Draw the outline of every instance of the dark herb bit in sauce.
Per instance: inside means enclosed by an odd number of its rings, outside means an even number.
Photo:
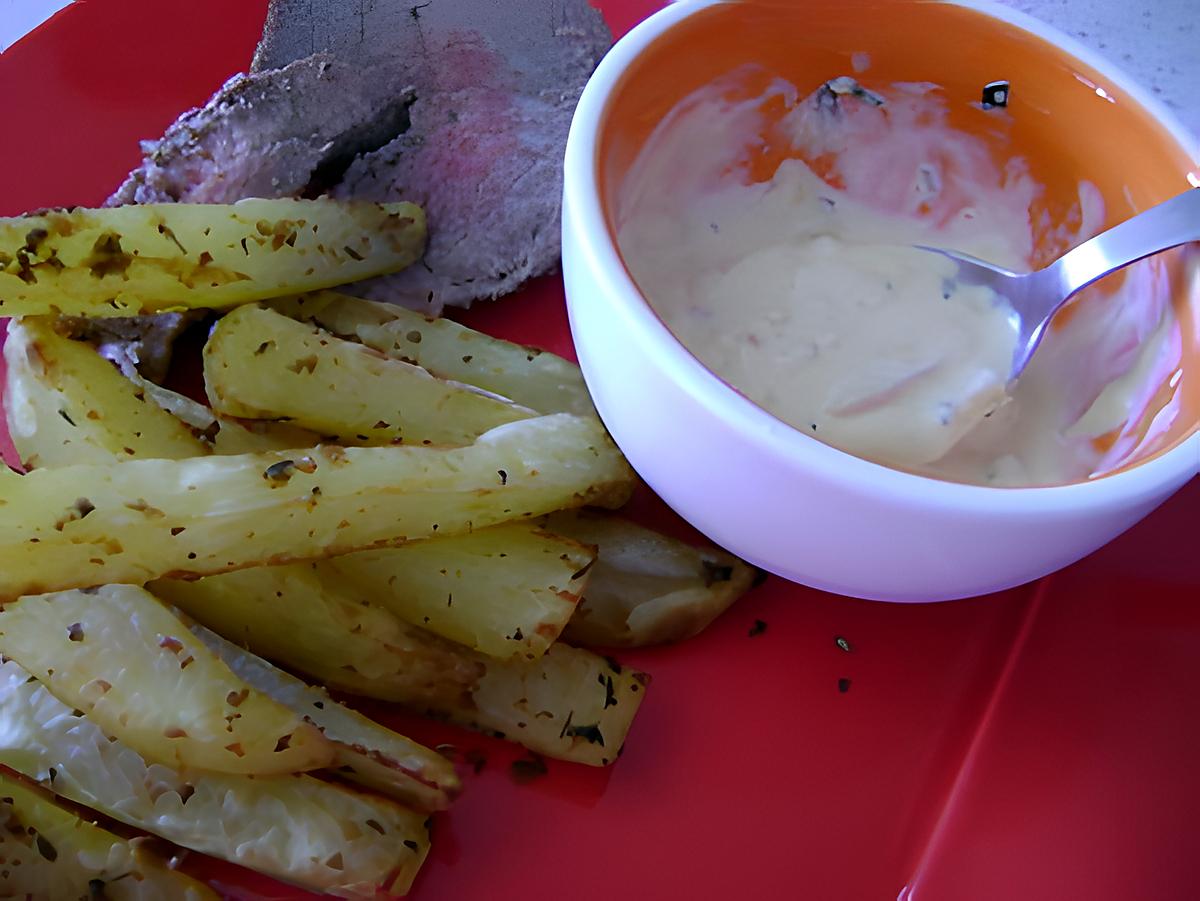
[[[762,634],[768,629],[768,624],[764,621],[760,619],[756,619],[748,631],[748,637],[753,638]]]
[[[843,677],[838,679],[837,685],[839,693],[846,693],[849,691],[851,684],[851,679]]]
[[[847,639],[840,635],[835,637],[835,643],[838,648],[848,653],[853,651],[853,646]]]

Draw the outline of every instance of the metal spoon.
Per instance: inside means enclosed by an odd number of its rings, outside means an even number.
[[[1200,189],[1192,189],[1133,217],[1075,247],[1047,267],[1029,274],[1018,274],[968,255],[933,247],[920,247],[943,255],[958,263],[957,280],[965,284],[987,286],[1010,303],[1017,320],[1018,338],[1012,360],[1010,383],[1019,377],[1041,341],[1047,325],[1057,311],[1078,291],[1108,274],[1150,255],[1193,241],[1200,241]]]

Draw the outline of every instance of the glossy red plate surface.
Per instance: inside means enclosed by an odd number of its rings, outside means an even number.
[[[696,898],[912,899],[919,901],[1194,899],[1200,895],[1200,573],[1195,556],[1200,527],[1200,480],[1122,538],[1070,569],[1037,584],[990,597],[937,605],[891,605],[848,600],[770,579],[701,637],[683,646],[624,655],[655,678],[620,762],[604,771],[551,762],[548,777],[516,786],[507,769],[521,753],[513,746],[406,717],[380,704],[367,711],[418,739],[480,749],[488,761],[479,773],[465,772],[465,792],[452,811],[435,819],[433,852],[411,895],[417,899]],[[5,104],[0,156],[0,214],[52,205],[100,203],[138,158],[137,139],[156,137],[182,110],[204,101],[226,77],[246,66],[261,29],[265,0],[79,0],[0,57],[0,92]],[[477,327],[570,354],[559,279],[549,278],[467,317]],[[243,870],[192,856],[188,865],[234,899],[294,898],[304,894]],[[612,0],[600,4],[618,36],[658,5],[650,0]],[[641,513],[665,528],[683,527],[651,499],[640,500]],[[768,627],[755,638],[748,634],[757,619]]]

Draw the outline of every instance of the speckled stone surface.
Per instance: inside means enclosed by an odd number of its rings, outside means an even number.
[[[1195,136],[1200,135],[1200,0],[1001,0],[1002,4],[1036,17],[1078,40],[1114,62],[1168,107]]]

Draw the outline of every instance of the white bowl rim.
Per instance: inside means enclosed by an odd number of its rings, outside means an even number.
[[[773,416],[711,372],[674,336],[654,312],[630,276],[611,237],[598,190],[598,133],[610,96],[631,63],[660,35],[699,10],[736,0],[679,0],[650,15],[621,38],[601,61],[582,94],[571,125],[564,163],[564,209],[570,209],[571,226],[604,239],[578,243],[581,253],[592,256],[588,266],[606,297],[619,298],[620,312],[653,337],[663,356],[659,362],[690,395],[705,398],[711,412],[753,443],[781,445],[779,449],[825,476],[852,484],[863,495],[885,496],[922,507],[984,513],[1048,513],[1076,509],[1118,509],[1157,494],[1160,486],[1184,481],[1200,472],[1200,431],[1193,432],[1176,446],[1130,468],[1082,482],[1051,486],[999,487],[954,482],[893,469],[832,447]],[[1194,160],[1200,159],[1200,143],[1163,105],[1114,64],[1048,24],[991,0],[916,0],[965,7],[1014,26],[1052,44],[1103,76],[1149,113]]]

